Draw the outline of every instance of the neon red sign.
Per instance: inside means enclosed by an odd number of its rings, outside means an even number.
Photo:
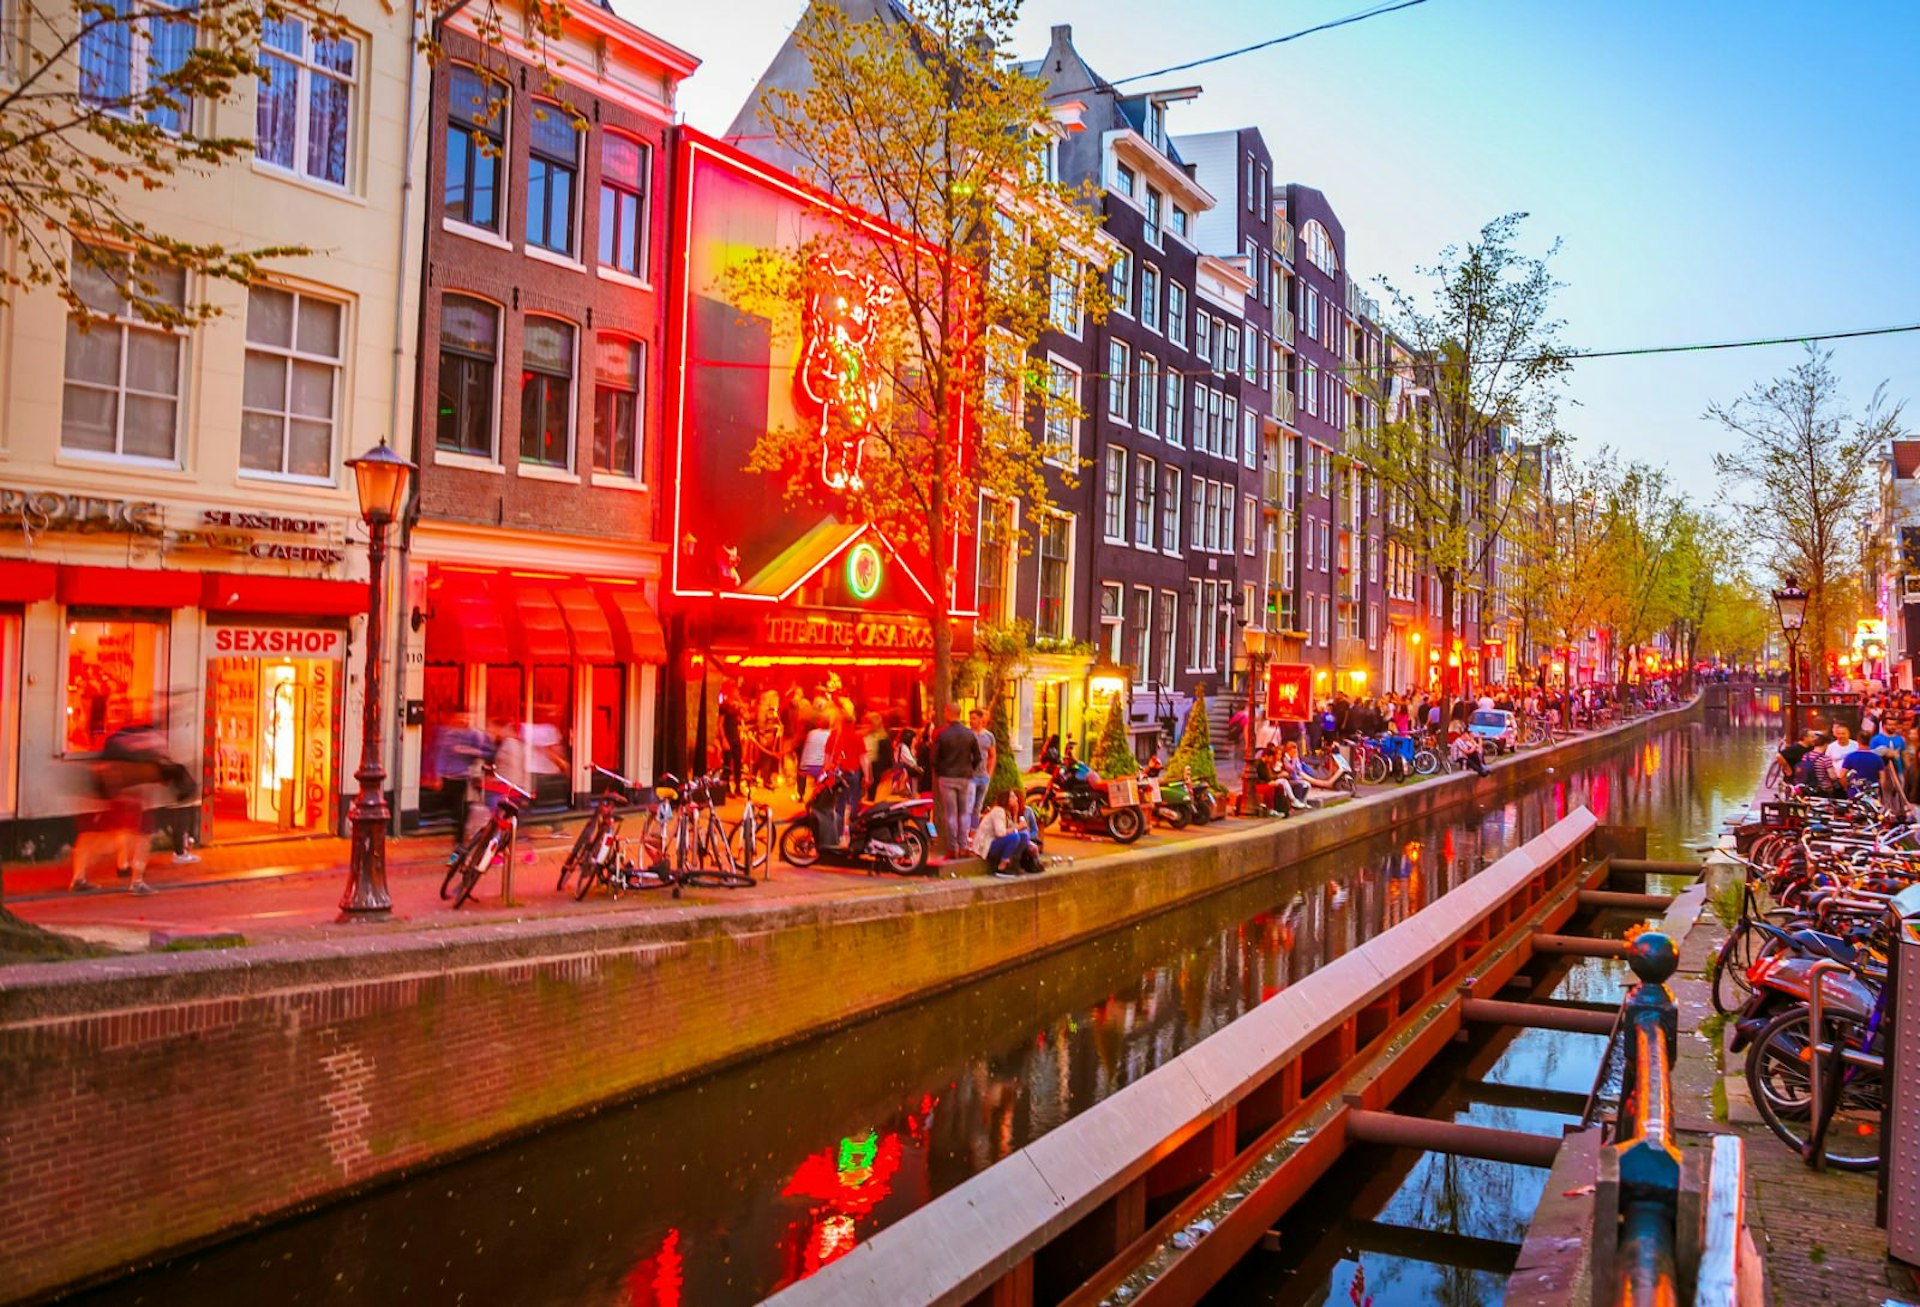
[[[893,289],[871,275],[836,267],[828,257],[818,254],[811,262],[811,286],[802,316],[803,349],[794,377],[794,400],[802,415],[815,425],[820,440],[822,480],[830,490],[860,489],[862,456],[866,437],[883,399],[883,378],[870,356],[884,311],[894,297]]]
[[[1272,664],[1268,670],[1267,715],[1270,720],[1302,722],[1307,720],[1311,709],[1312,667],[1304,664]]]

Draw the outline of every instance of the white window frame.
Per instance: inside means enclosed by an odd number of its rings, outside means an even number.
[[[293,299],[292,344],[286,348],[258,343],[246,338],[243,325],[242,449],[244,449],[244,421],[248,413],[265,413],[269,411],[249,408],[245,403],[244,370],[246,353],[257,352],[283,360],[286,364],[281,411],[272,414],[282,422],[281,461],[284,469],[290,436],[288,429],[292,421],[291,391],[295,361],[329,366],[334,374],[328,460],[329,473],[321,477],[246,467],[236,459],[237,477],[315,485],[336,485],[342,444],[340,438],[347,358],[349,351],[351,305],[343,299],[330,295],[314,293],[292,286],[264,282],[253,288],[286,294]],[[334,305],[340,312],[339,354],[333,358],[302,352],[299,348],[299,311],[302,303],[309,300]],[[247,317],[251,321],[251,301]]]
[[[1158,436],[1160,412],[1163,405],[1160,362],[1152,355],[1141,353],[1137,361],[1136,427],[1142,434]]]
[[[1161,332],[1161,289],[1163,282],[1161,271],[1157,266],[1143,262],[1141,266],[1140,309],[1140,322],[1146,328],[1157,333]]]
[[[1075,528],[1076,519],[1073,513],[1048,510],[1038,516],[1047,519],[1057,519],[1063,523],[1062,535],[1066,550],[1063,569],[1064,584],[1061,599],[1061,638],[1071,638],[1073,629],[1073,609],[1077,539]],[[1043,526],[1035,530],[1035,556],[1036,560],[1034,626],[1036,637],[1050,639],[1054,637],[1044,631],[1041,616],[1045,601],[1044,584],[1046,561],[1041,548]]]
[[[1124,341],[1116,337],[1109,337],[1107,389],[1107,416],[1119,425],[1131,425],[1132,367],[1131,347]]]
[[[1184,348],[1188,343],[1187,312],[1190,297],[1186,286],[1169,278],[1166,291],[1167,297],[1165,321],[1166,334],[1169,341]]]
[[[1081,273],[1080,265],[1074,260],[1070,276],[1055,269],[1049,273],[1049,293],[1048,322],[1054,330],[1078,340],[1082,338],[1084,313],[1079,284]]]
[[[1183,434],[1185,407],[1184,386],[1185,378],[1176,365],[1169,364],[1164,373],[1165,399],[1163,410],[1163,425],[1159,435],[1170,447],[1183,447],[1186,442]]]
[[[264,171],[348,194],[356,190],[358,183],[359,122],[362,114],[361,74],[366,65],[367,44],[351,31],[341,30],[329,35],[349,43],[353,50],[353,75],[342,79],[334,70],[321,67],[313,56],[315,28],[314,19],[292,10],[286,17],[302,24],[302,48],[298,53],[268,44],[263,25],[260,47],[262,61],[268,53],[293,65],[296,71],[295,106],[294,165],[290,168],[261,157],[257,118],[254,160]],[[344,176],[338,181],[308,172],[306,165],[311,139],[312,90],[315,77],[346,84],[346,107]]]
[[[1118,253],[1110,270],[1109,281],[1113,312],[1130,319],[1134,316],[1134,288],[1133,284],[1134,260],[1131,250],[1122,249]]]
[[[1157,512],[1157,498],[1159,491],[1160,466],[1157,461],[1142,454],[1136,454],[1133,461],[1132,476],[1132,495],[1133,543],[1135,548],[1151,552],[1155,550],[1158,527]]]
[[[1163,465],[1163,476],[1160,531],[1160,547],[1163,554],[1172,557],[1182,556],[1181,526],[1183,505],[1182,470],[1170,461]]]
[[[186,466],[183,450],[193,338],[187,329],[161,326],[142,319],[123,294],[121,311],[110,315],[96,311],[89,315],[90,331],[114,331],[118,338],[118,373],[112,393],[116,396],[114,450],[91,450],[68,446],[65,442],[65,387],[74,386],[97,392],[106,389],[90,381],[76,381],[66,376],[63,359],[61,429],[56,438],[60,458],[115,463],[152,468],[180,468]],[[169,397],[153,391],[130,391],[127,378],[130,334],[134,332],[173,337],[181,342],[173,395]],[[127,395],[171,399],[174,407],[172,455],[164,458],[123,452],[126,442]],[[195,277],[182,271],[182,307],[194,301]],[[110,246],[97,246],[103,253],[111,253],[131,267],[135,257],[132,251]],[[78,315],[69,310],[63,321],[63,334],[66,323]]]
[[[1123,545],[1127,543],[1126,531],[1128,504],[1129,450],[1116,444],[1107,446],[1102,483],[1102,532],[1105,543]]]
[[[1080,370],[1067,360],[1050,352],[1047,356],[1047,386],[1049,402],[1042,416],[1043,457],[1046,462],[1063,468],[1076,469],[1079,464],[1079,446],[1081,417],[1079,396],[1083,377]],[[1059,385],[1063,377],[1069,381],[1070,393],[1066,395],[1073,403],[1073,415],[1066,420],[1067,438],[1064,443],[1054,440],[1055,419],[1052,414],[1052,400],[1063,395]]]

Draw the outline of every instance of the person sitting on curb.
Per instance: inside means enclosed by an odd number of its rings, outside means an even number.
[[[1278,770],[1278,753],[1271,744],[1260,750],[1249,765],[1257,816],[1278,816],[1283,818],[1292,814],[1295,803],[1290,784],[1282,779]]]
[[[1464,731],[1455,736],[1450,748],[1455,765],[1473,770],[1477,775],[1484,777],[1489,774],[1482,753],[1481,743],[1478,737],[1470,731]]]
[[[1278,771],[1281,779],[1287,783],[1297,804],[1313,805],[1321,802],[1312,792],[1317,789],[1334,789],[1335,785],[1333,781],[1321,779],[1304,766],[1296,742],[1288,740],[1280,760]]]
[[[1042,869],[1040,859],[1041,839],[1034,816],[1027,810],[1021,792],[1017,788],[1006,791],[998,802],[989,806],[973,833],[971,848],[974,853],[984,859],[991,875],[1002,878],[1039,874]]]

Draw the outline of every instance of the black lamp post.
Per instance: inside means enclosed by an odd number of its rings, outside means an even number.
[[[355,776],[360,788],[350,811],[351,839],[349,879],[340,904],[342,921],[384,920],[392,910],[385,877],[385,841],[390,812],[384,793],[382,676],[386,611],[384,579],[388,527],[401,515],[414,465],[389,447],[383,438],[378,446],[346,464],[354,470],[361,514],[369,529],[369,611],[366,643],[361,757]]]
[[[1788,576],[1782,589],[1772,592],[1781,628],[1789,646],[1789,676],[1786,701],[1786,738],[1790,742],[1799,738],[1798,709],[1799,675],[1798,648],[1800,633],[1804,625],[1808,595],[1798,587],[1795,577]]]

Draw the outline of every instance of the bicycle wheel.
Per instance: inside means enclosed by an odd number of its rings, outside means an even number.
[[[478,850],[484,842],[486,833],[484,829],[467,842],[449,862],[440,890],[440,897],[444,900],[450,898],[455,882],[463,873],[469,860],[478,856]]]
[[[606,838],[595,850],[593,856],[585,861],[578,873],[574,894],[577,901],[583,901],[597,882],[609,882],[608,868],[617,863],[618,851],[612,838]]]
[[[453,903],[455,909],[461,907],[471,896],[482,874],[492,865],[494,858],[498,855],[503,837],[496,828],[477,847],[477,856],[462,868],[462,881]]]
[[[1362,779],[1365,783],[1373,785],[1384,784],[1388,778],[1390,770],[1386,757],[1380,753],[1369,751],[1366,755],[1362,767]]]
[[[570,877],[585,865],[591,853],[596,850],[607,818],[597,809],[583,825],[567,857],[561,866],[556,887],[557,892],[564,890]]]
[[[1747,918],[1736,924],[1716,955],[1714,978],[1711,995],[1714,1010],[1724,1015],[1734,1014],[1743,1007],[1752,990],[1749,974],[1753,961],[1763,951],[1768,940]]]
[[[1419,776],[1432,776],[1440,770],[1440,760],[1438,755],[1433,749],[1423,748],[1415,752],[1413,760],[1413,769]]]
[[[697,843],[694,868],[681,873],[679,879],[685,884],[709,888],[746,888],[756,883],[754,877],[740,870],[734,859],[726,832],[717,818],[712,817]]]
[[[775,837],[770,807],[749,803],[743,813],[742,819],[734,828],[731,835],[732,850],[736,863],[750,872],[761,871],[770,865],[775,843]]]
[[[1747,1056],[1747,1078],[1755,1105],[1770,1129],[1789,1147],[1806,1157],[1812,1136],[1809,1033],[1810,1011],[1798,1006],[1781,1013],[1760,1032]],[[1881,1072],[1848,1065],[1825,1135],[1823,1153],[1827,1166],[1850,1171],[1872,1171],[1879,1167],[1884,1091]],[[1829,1016],[1827,1038],[1838,1047],[1853,1043],[1859,1034],[1856,1023]]]

